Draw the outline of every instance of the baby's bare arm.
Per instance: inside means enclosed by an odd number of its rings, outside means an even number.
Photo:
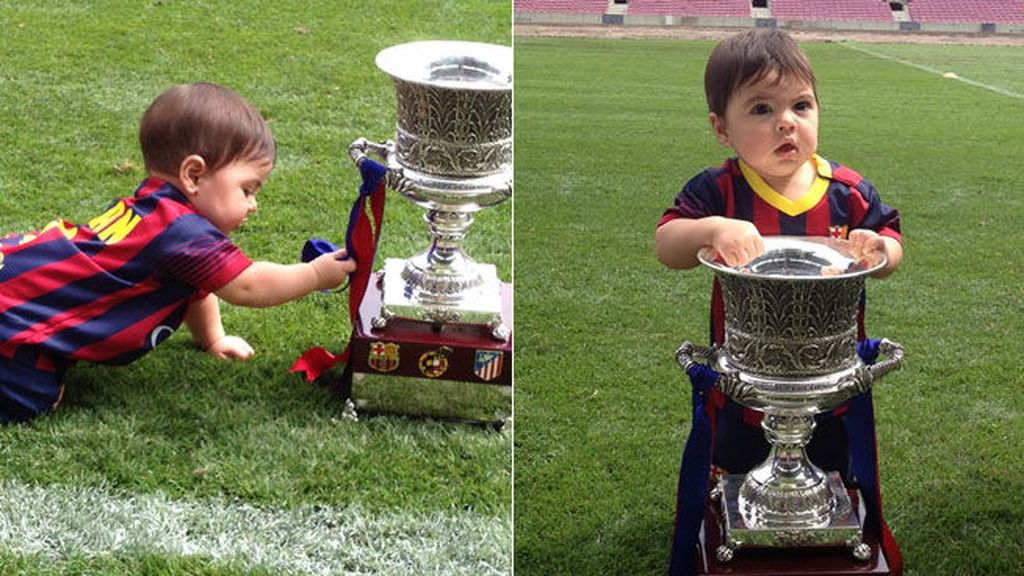
[[[225,334],[220,316],[218,298],[213,294],[209,294],[204,298],[191,304],[186,314],[185,321],[197,346],[214,356],[221,359],[246,359],[252,356],[254,352],[251,346],[242,338]]]
[[[354,260],[338,260],[346,254],[343,249],[319,257],[308,263],[286,265],[267,262],[255,262],[233,280],[217,291],[217,295],[232,304],[251,307],[267,307],[282,304],[318,290],[330,289],[341,285],[350,273],[357,268]]]
[[[708,216],[698,219],[678,218],[665,223],[656,230],[655,247],[657,258],[666,266],[672,268],[692,268],[698,264],[697,254],[701,248],[707,246],[713,248],[729,266],[737,266],[745,264],[764,251],[763,242],[759,233],[751,222],[718,216]]]

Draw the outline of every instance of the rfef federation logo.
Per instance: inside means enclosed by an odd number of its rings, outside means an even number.
[[[449,365],[448,356],[453,350],[446,346],[442,346],[440,349],[428,351],[420,356],[418,365],[422,374],[430,378],[435,378],[439,377],[445,373]]]

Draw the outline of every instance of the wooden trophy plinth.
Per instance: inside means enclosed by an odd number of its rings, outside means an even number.
[[[512,286],[506,283],[502,284],[502,321],[510,330],[509,339],[503,340],[494,339],[488,326],[475,324],[438,324],[392,317],[383,328],[374,328],[371,320],[380,313],[382,294],[379,275],[375,274],[370,279],[353,331],[348,368],[352,374],[350,389],[346,391],[359,412],[392,413],[502,425],[511,414],[512,355],[511,318]]]

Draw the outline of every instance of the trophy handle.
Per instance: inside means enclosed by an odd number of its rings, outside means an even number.
[[[723,393],[740,403],[751,402],[756,398],[756,390],[753,385],[742,381],[738,371],[716,366],[721,352],[721,348],[704,346],[685,341],[676,352],[676,359],[683,371],[689,375],[689,371],[700,360],[702,364],[716,371],[719,375],[716,385]]]
[[[883,360],[871,365],[861,367],[850,377],[839,383],[836,399],[842,401],[856,396],[870,389],[874,381],[901,367],[904,356],[903,347],[899,344],[883,338],[879,344],[879,352],[887,357]]]
[[[358,168],[368,157],[367,151],[386,161],[389,154],[394,150],[394,143],[391,141],[387,141],[383,144],[370,141],[365,138],[361,137],[351,143],[348,149],[349,156]]]
[[[678,349],[675,354],[676,359],[681,368],[684,372],[689,373],[690,368],[700,360],[705,365],[713,365],[717,360],[720,350],[718,347],[711,347],[694,344],[686,340]]]
[[[872,379],[878,379],[892,371],[897,370],[902,366],[904,355],[903,347],[899,344],[883,338],[879,343],[879,352],[887,357],[885,360],[876,363],[867,367],[871,374]]]

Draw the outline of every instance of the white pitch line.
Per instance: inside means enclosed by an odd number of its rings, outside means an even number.
[[[947,73],[928,66],[870,50],[856,44],[844,41],[839,43],[843,46],[872,56],[897,63],[941,76]],[[987,84],[957,75],[955,78],[949,78],[1002,95],[1019,99],[1024,99],[1024,94],[1019,93],[1000,87]]]
[[[251,568],[259,567],[288,574],[335,575],[473,574],[504,575],[511,573],[511,518],[487,517],[464,511],[425,514],[371,513],[358,506],[339,508],[322,506],[293,509],[270,509],[220,500],[208,501],[173,500],[159,494],[126,495],[98,488],[54,486],[40,487],[9,480],[0,481],[0,549],[18,554],[60,558],[71,556],[96,557],[115,554],[133,556],[142,553],[182,556],[196,555]]]

